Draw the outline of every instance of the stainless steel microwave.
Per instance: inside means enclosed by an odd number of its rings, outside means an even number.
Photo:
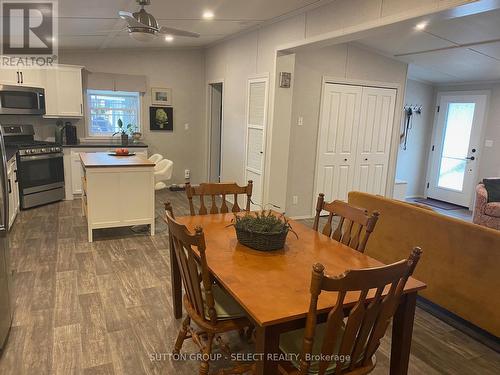
[[[45,115],[45,90],[41,88],[5,85],[0,85],[0,115]]]

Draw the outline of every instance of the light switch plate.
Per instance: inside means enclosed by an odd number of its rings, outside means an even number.
[[[298,119],[298,126],[302,126],[304,122],[304,120],[302,116],[299,116]]]
[[[492,140],[485,140],[485,147],[493,147],[494,141]]]

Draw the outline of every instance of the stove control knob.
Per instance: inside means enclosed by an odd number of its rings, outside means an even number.
[[[42,154],[43,153],[47,151],[45,148],[43,148],[39,150]]]
[[[26,154],[31,154],[32,152],[32,150],[28,149],[26,150],[25,151]]]

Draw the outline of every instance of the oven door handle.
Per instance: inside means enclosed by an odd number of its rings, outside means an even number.
[[[56,154],[48,154],[36,155],[24,156],[24,155],[20,157],[20,161],[22,162],[40,160],[50,159],[59,158],[63,158],[63,153],[58,153]]]

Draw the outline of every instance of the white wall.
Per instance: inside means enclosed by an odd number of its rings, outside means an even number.
[[[332,38],[373,28],[440,11],[474,1],[458,0],[337,0],[300,15],[271,24],[221,42],[209,48],[206,53],[206,80],[223,79],[225,83],[222,180],[244,183],[244,166],[246,81],[248,77],[257,74],[268,74],[270,79],[270,108],[274,110],[275,73],[276,48],[284,45],[319,41],[323,39]],[[274,183],[270,176],[280,172],[283,167],[280,163],[273,163],[271,155],[266,154],[266,168],[265,173],[267,184],[264,188],[264,203],[269,203],[277,195],[285,196],[286,186],[280,189],[273,185],[273,198],[270,194],[269,184]],[[273,147],[275,141],[279,139],[279,134],[271,129],[274,119],[272,110],[269,116],[268,149]],[[285,185],[285,180],[280,180],[279,184]]]
[[[290,154],[288,163],[287,198],[287,214],[291,216],[303,216],[312,215],[315,173],[322,86],[322,80],[325,75],[343,80],[379,82],[383,84],[393,84],[399,88],[396,104],[396,108],[401,107],[407,72],[407,64],[374,53],[351,44],[342,44],[313,50],[301,51],[296,54],[295,63],[295,77],[291,123]],[[292,196],[298,196],[298,204],[293,205]],[[303,117],[303,125],[298,126],[298,117]],[[395,125],[396,138],[398,121]],[[392,160],[393,166],[396,160]]]
[[[85,66],[90,72],[98,72],[145,75],[147,79],[148,89],[143,98],[142,113],[142,131],[145,143],[149,144],[149,153],[159,153],[174,162],[173,183],[184,183],[184,169],[191,169],[191,180],[196,183],[206,180],[206,138],[205,103],[204,50],[170,50],[162,51],[120,50],[74,51],[60,51],[59,57],[61,63]],[[173,132],[149,131],[149,109],[151,102],[151,87],[173,88],[174,128]],[[84,135],[84,120],[77,122],[80,138]],[[189,130],[185,130],[185,123],[189,124]]]
[[[423,197],[425,193],[427,166],[432,135],[435,107],[434,89],[431,85],[412,80],[408,80],[406,90],[405,105],[422,105],[422,115],[414,114],[409,132],[406,151],[403,148],[403,143],[400,144],[397,163],[396,178],[408,182],[406,197]],[[406,118],[404,116],[401,131],[402,133]]]

